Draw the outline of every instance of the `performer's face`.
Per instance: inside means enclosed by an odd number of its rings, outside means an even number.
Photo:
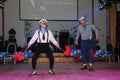
[[[47,27],[47,23],[44,21],[43,21],[39,24],[42,28],[46,28]]]
[[[86,20],[84,19],[82,20],[80,20],[80,24],[84,26],[86,25]]]

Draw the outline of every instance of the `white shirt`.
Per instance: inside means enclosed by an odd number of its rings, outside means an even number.
[[[57,42],[54,37],[51,31],[49,29],[47,34],[47,30],[44,34],[45,34],[45,40],[43,40],[42,36],[43,38],[43,32],[38,30],[36,30],[36,31],[32,38],[29,42],[30,46],[31,44],[32,46],[33,42],[34,44],[37,39],[37,43],[49,43],[51,41],[55,46],[57,43]],[[49,38],[47,38],[47,37],[48,37]],[[40,39],[39,40],[39,38],[40,38]],[[48,42],[47,40],[48,39]]]

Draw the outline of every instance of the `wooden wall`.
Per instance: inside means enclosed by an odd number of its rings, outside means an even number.
[[[116,47],[116,3],[112,3],[112,6],[109,10],[109,28],[108,32],[109,30],[109,36],[108,41],[110,44],[111,42],[113,46]]]

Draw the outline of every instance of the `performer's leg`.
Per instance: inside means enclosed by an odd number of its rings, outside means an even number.
[[[53,69],[54,61],[54,59],[52,51],[51,50],[48,54],[47,52],[50,63],[50,67],[48,68]]]
[[[49,66],[50,70],[47,72],[50,74],[55,74],[55,72],[53,70],[54,62],[54,58],[52,50],[49,48],[46,50],[46,53],[49,59]]]
[[[92,41],[88,41],[88,47],[86,48],[88,48],[87,52],[88,50],[87,54],[88,52],[87,56],[89,60],[89,70],[92,71],[93,71],[93,67],[94,59],[93,60],[92,56],[90,52],[90,49],[93,48],[93,43],[90,42]],[[91,47],[91,45],[92,45],[92,46]]]
[[[86,41],[81,41],[81,50],[82,58],[83,68],[80,69],[82,70],[86,70],[87,68],[87,59],[86,52],[87,54],[86,49]]]
[[[33,70],[31,74],[29,75],[35,75],[36,73],[36,61],[40,53],[40,49],[38,45],[37,47],[34,54],[33,53],[32,60],[32,70]]]
[[[36,69],[36,61],[40,53],[37,49],[32,57],[32,69]]]

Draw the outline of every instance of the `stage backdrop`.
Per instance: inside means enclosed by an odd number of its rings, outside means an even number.
[[[26,20],[24,19],[31,20],[38,20],[42,18],[46,18],[50,20],[77,20],[77,14],[78,16],[77,11],[77,0],[20,0],[20,19]]]

